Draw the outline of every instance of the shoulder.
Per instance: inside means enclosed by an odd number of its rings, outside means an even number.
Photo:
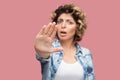
[[[88,48],[82,47],[81,46],[81,51],[85,54],[90,54],[91,52]]]
[[[88,62],[91,62],[93,58],[92,59],[92,54],[90,50],[88,48],[82,47],[81,46],[82,55],[84,56],[84,59],[85,57]]]
[[[77,46],[77,50],[78,48],[79,50],[82,54],[83,56],[90,55],[91,55],[91,52],[88,48],[81,46],[78,44]]]

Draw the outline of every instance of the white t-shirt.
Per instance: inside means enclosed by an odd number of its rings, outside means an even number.
[[[84,76],[84,71],[82,66],[77,60],[75,63],[71,64],[67,63],[62,60],[62,61],[55,75],[55,80],[83,80]]]

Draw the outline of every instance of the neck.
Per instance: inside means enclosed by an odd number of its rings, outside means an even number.
[[[68,40],[64,41],[60,41],[61,44],[64,50],[68,50],[73,49],[75,48],[75,44],[74,44],[73,40]]]

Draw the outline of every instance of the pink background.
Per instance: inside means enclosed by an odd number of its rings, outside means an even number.
[[[82,8],[87,14],[88,28],[86,33],[82,42],[80,42],[82,46],[86,47],[90,49],[93,55],[94,63],[96,78],[98,80],[120,80],[119,71],[120,73],[120,56],[120,45],[119,40],[120,42],[120,36],[117,36],[120,34],[119,29],[120,31],[120,9],[117,9],[120,7],[119,0],[73,0],[75,1],[69,0],[39,0],[0,0],[0,80],[41,80],[40,68],[40,64],[39,63],[35,58],[35,54],[33,46],[35,37],[36,36],[43,24],[48,24],[50,20],[50,13],[58,6],[65,3],[69,3],[73,2]]]

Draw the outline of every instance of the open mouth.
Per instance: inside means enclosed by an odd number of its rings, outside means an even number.
[[[60,35],[61,37],[65,37],[67,33],[68,32],[62,31],[60,31]]]
[[[63,31],[59,32],[62,34],[66,34],[68,32]]]

